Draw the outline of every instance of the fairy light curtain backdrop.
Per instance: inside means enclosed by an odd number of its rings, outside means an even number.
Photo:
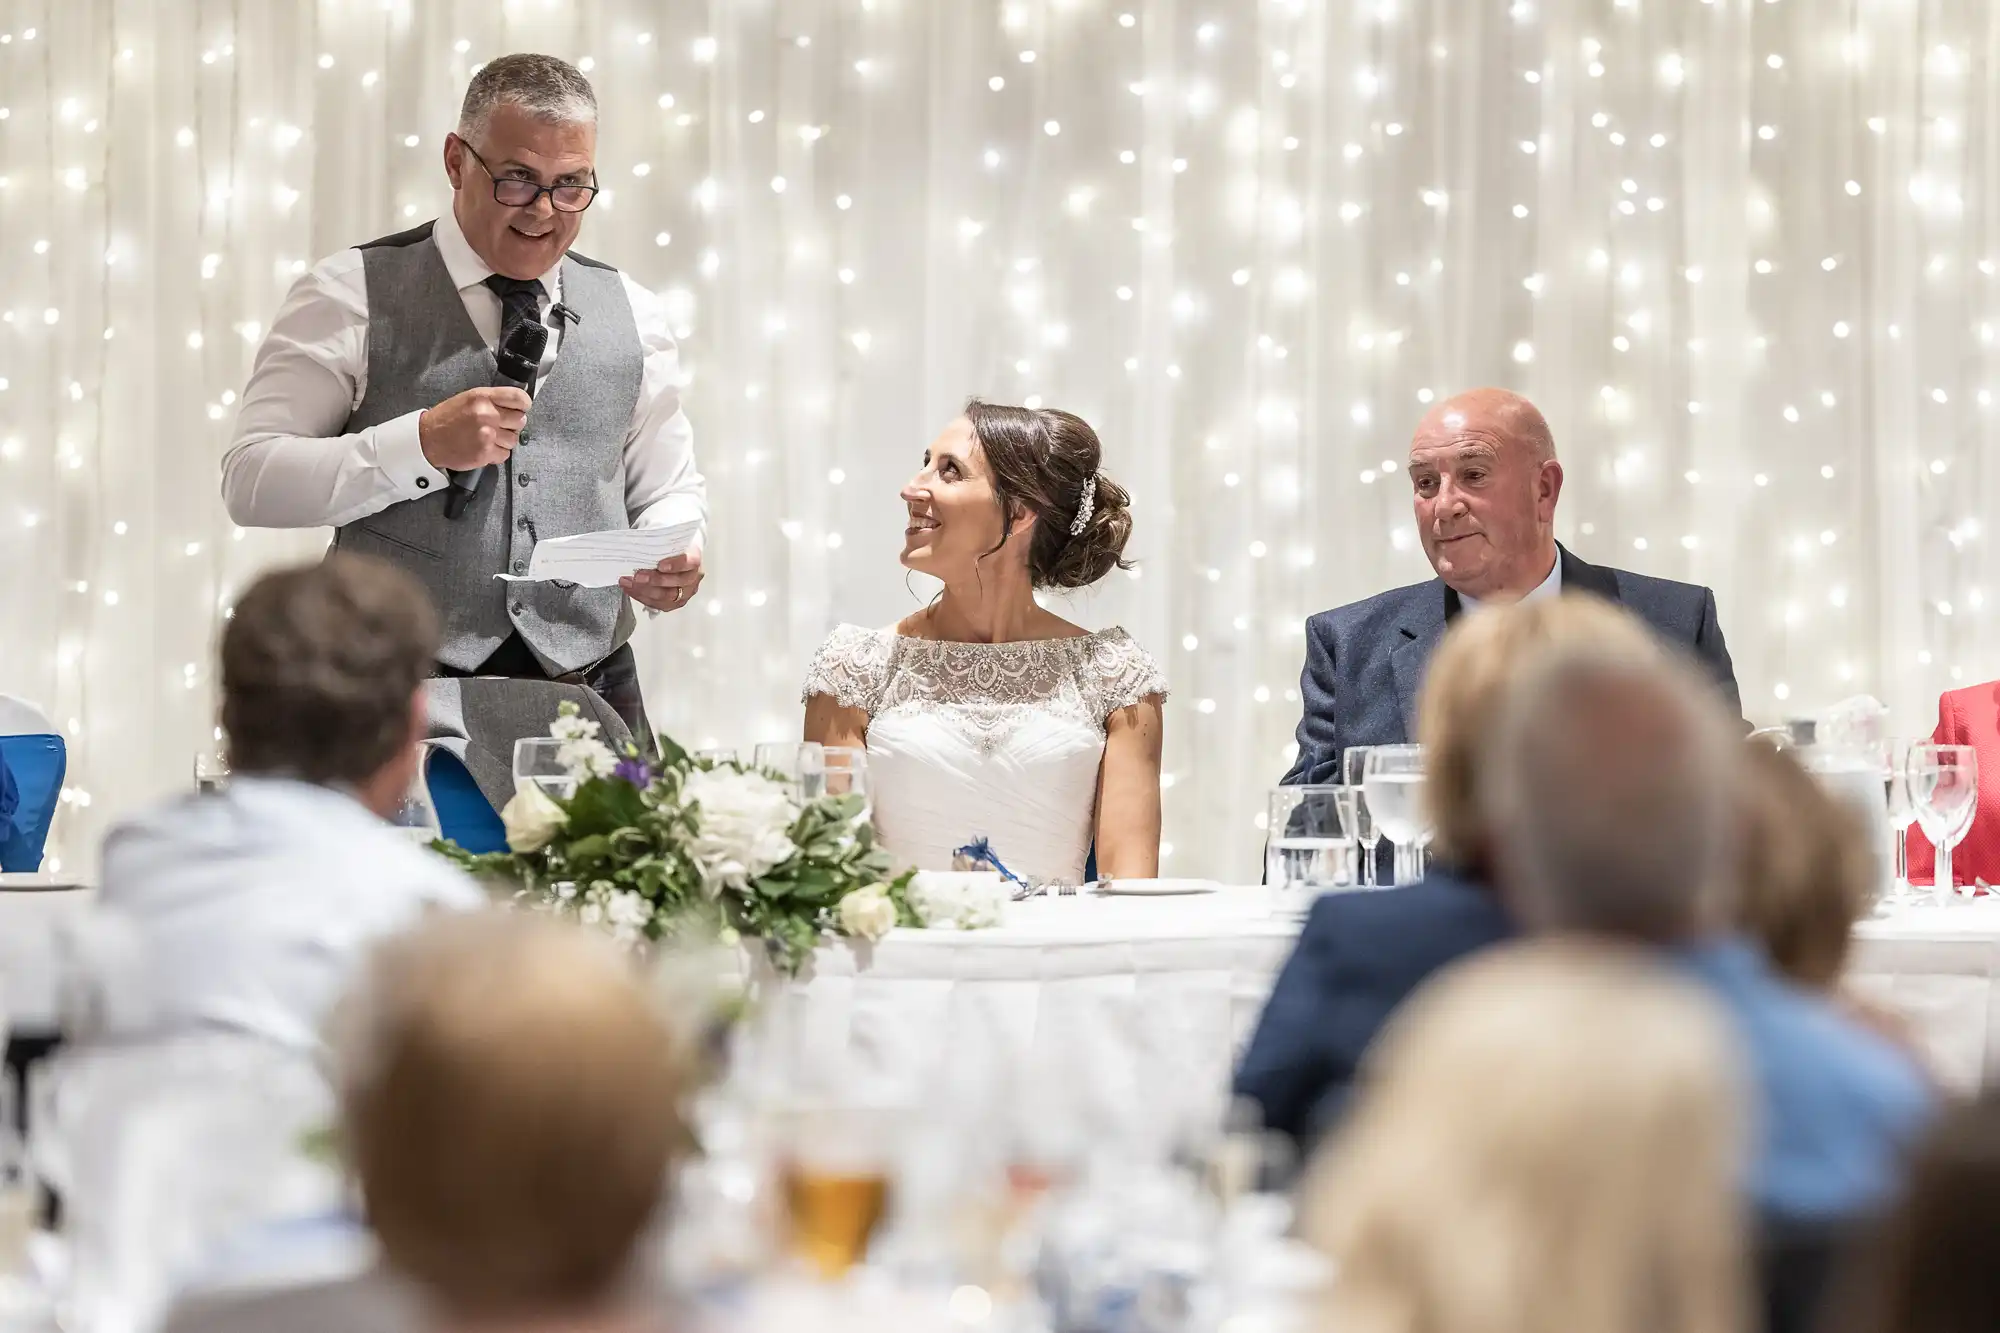
[[[1998,675],[1987,528],[2000,478],[1994,443],[2000,8],[1982,0],[91,0],[0,0],[0,689],[43,705],[73,754],[55,855],[85,869],[109,820],[188,782],[194,754],[213,745],[212,643],[234,595],[260,568],[320,551],[325,534],[243,532],[221,510],[217,474],[253,349],[287,287],[313,259],[447,208],[439,153],[466,80],[482,60],[518,48],[557,52],[587,69],[601,96],[600,195],[581,244],[666,294],[684,344],[690,413],[712,490],[711,578],[694,609],[641,627],[639,651],[655,721],[690,743],[743,743],[795,734],[804,662],[835,621],[886,624],[929,593],[901,577],[899,486],[967,394],[1075,409],[1096,425],[1136,502],[1135,571],[1070,604],[1086,625],[1123,623],[1164,660],[1172,685],[1165,766],[1167,873],[1255,874],[1264,791],[1288,765],[1307,614],[1426,574],[1398,461],[1427,401],[1480,382],[1524,389],[1549,411],[1568,471],[1560,534],[1589,559],[1714,585],[1751,716],[1765,721],[1866,690],[1890,702],[1902,731],[1928,730],[1938,690]]]

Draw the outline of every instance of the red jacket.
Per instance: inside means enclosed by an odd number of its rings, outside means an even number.
[[[1978,771],[1978,792],[1974,818],[1965,838],[1953,847],[1953,881],[1962,886],[1981,880],[2000,886],[2000,680],[1944,693],[1939,699],[1939,720],[1931,739],[1936,743],[1970,745],[1975,748]],[[1907,840],[1908,870],[1911,883],[1934,883],[1934,850],[1918,825],[1910,825]]]

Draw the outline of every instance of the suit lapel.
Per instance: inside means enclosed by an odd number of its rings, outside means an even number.
[[[1447,602],[1451,594],[1440,579],[1419,588],[1407,608],[1398,630],[1403,641],[1392,649],[1392,668],[1404,738],[1416,735],[1416,703],[1427,661],[1447,628]]]
[[[1615,571],[1590,565],[1559,544],[1559,556],[1561,567],[1561,584],[1563,592],[1580,591],[1598,596],[1614,603],[1621,603],[1622,599]]]

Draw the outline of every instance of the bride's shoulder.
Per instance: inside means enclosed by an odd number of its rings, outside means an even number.
[[[816,694],[830,696],[843,706],[871,710],[880,689],[889,663],[895,634],[893,630],[871,629],[851,624],[841,624],[830,633],[814,654],[801,695],[806,701]]]
[[[1123,627],[1114,627],[1086,635],[1083,644],[1088,673],[1096,687],[1103,712],[1107,715],[1150,696],[1165,696],[1168,692],[1165,674],[1154,657]]]

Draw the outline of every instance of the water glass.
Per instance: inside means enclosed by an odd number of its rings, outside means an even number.
[[[1907,831],[1917,816],[1911,800],[1907,774],[1910,746],[1908,740],[1890,739],[1879,743],[1878,754],[1885,787],[1885,807],[1893,833],[1893,877],[1887,899],[1894,904],[1905,901],[1912,895],[1908,880]]]
[[[573,797],[578,783],[561,759],[562,740],[552,737],[531,737],[517,740],[514,749],[513,774],[516,788],[531,784],[542,789],[544,793],[559,800],[566,801]]]
[[[1343,783],[1355,793],[1355,814],[1354,831],[1359,851],[1360,887],[1374,888],[1377,881],[1377,849],[1381,834],[1368,807],[1363,787],[1366,758],[1374,747],[1364,746],[1350,746],[1342,754]]]
[[[388,821],[419,845],[426,847],[443,836],[440,820],[428,789],[427,768],[432,748],[426,744],[420,746],[420,755],[410,784]]]
[[[1910,801],[1920,826],[1935,848],[1934,900],[1942,904],[1953,900],[1952,848],[1968,832],[1976,805],[1977,785],[1977,753],[1969,746],[1925,743],[1911,745],[1906,770]]]
[[[193,779],[196,792],[202,794],[220,793],[228,788],[230,770],[225,756],[211,752],[200,752],[195,756],[193,764]]]
[[[757,769],[776,775],[794,788],[798,801],[812,801],[825,793],[827,767],[824,746],[815,742],[758,743],[754,751],[754,764]]]
[[[1394,844],[1395,884],[1399,886],[1415,883],[1420,876],[1420,846],[1428,840],[1430,832],[1423,797],[1424,775],[1424,749],[1419,744],[1374,747],[1364,762],[1363,794],[1376,827]]]
[[[824,768],[824,792],[828,797],[859,796],[862,801],[861,819],[866,822],[872,818],[872,795],[866,750],[858,747],[825,746],[822,751]]]
[[[1343,788],[1335,785],[1281,786],[1270,791],[1268,805],[1266,877],[1284,910],[1305,911],[1321,893],[1352,886],[1346,872],[1347,854],[1353,838],[1353,799],[1342,799]]]
[[[732,747],[710,747],[696,750],[692,753],[692,758],[711,767],[733,765],[741,762],[741,755],[739,749]]]

